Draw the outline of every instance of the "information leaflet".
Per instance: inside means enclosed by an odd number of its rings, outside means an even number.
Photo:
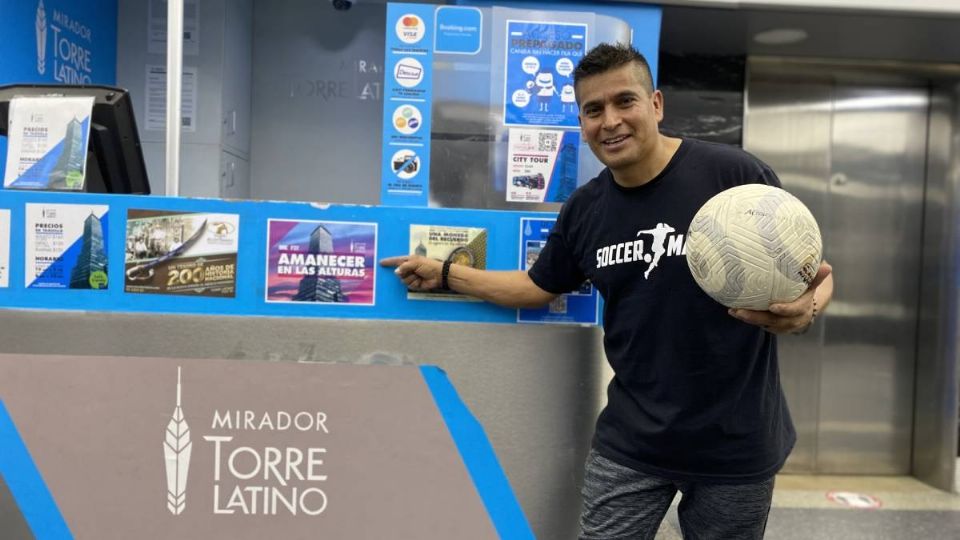
[[[104,205],[58,204],[28,203],[25,209],[25,287],[30,288],[79,289],[106,289],[108,285],[108,207]]]
[[[9,141],[4,179],[4,188],[22,189],[83,190],[84,184],[91,115],[94,101],[93,97],[46,96],[42,97],[18,97],[11,100],[9,108]]]
[[[542,323],[598,324],[598,296],[595,288],[588,282],[584,282],[578,290],[568,294],[560,295],[546,306],[539,308],[524,308],[518,309],[517,322]],[[556,223],[556,219],[532,218],[521,218],[520,229],[520,243],[519,268],[525,271],[530,269],[536,262],[542,249],[545,245],[550,232]]]

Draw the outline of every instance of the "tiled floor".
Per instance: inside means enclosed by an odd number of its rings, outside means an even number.
[[[772,508],[765,538],[769,540],[960,540],[960,496],[935,489],[911,477],[810,476],[782,475],[777,478]],[[826,495],[832,491],[848,492],[867,495],[880,502],[877,509],[852,508],[833,501]],[[681,540],[675,500],[657,536],[657,540]]]

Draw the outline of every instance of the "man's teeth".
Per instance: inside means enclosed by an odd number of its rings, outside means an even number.
[[[604,144],[615,144],[620,142],[626,138],[626,136],[621,136],[611,139],[606,140],[605,139]]]

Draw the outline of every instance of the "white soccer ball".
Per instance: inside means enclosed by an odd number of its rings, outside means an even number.
[[[822,256],[822,243],[819,228],[813,216],[803,203],[784,190],[763,184],[749,184],[728,189],[714,196],[703,205],[691,222],[686,239],[687,262],[695,281],[711,297],[727,307],[767,310],[771,303],[794,301],[807,289],[818,271]]]

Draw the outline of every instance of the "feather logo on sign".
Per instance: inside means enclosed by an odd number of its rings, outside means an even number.
[[[181,408],[181,369],[178,365],[177,393],[176,406],[166,429],[164,444],[164,451],[166,467],[167,493],[167,508],[174,515],[180,515],[185,508],[186,486],[192,446],[189,429]]]

